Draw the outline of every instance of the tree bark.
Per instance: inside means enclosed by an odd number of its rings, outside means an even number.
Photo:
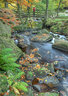
[[[7,0],[4,0],[5,4],[5,8],[8,8],[8,4]]]
[[[46,0],[46,6],[45,17],[46,21],[48,17],[48,8],[49,0]]]
[[[59,11],[62,0],[60,0],[59,3],[59,5],[57,11],[57,18],[59,15]]]
[[[46,23],[48,16],[48,10],[49,0],[46,0],[46,7],[45,16],[43,22],[42,29],[46,27]]]

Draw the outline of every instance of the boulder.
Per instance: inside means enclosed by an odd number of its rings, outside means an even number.
[[[40,93],[39,96],[59,96],[59,93],[55,92],[48,92],[44,93]]]
[[[38,34],[40,35],[36,35],[31,38],[31,41],[38,42],[47,42],[52,40],[52,35],[44,34]]]
[[[64,40],[57,40],[52,46],[52,47],[65,52],[68,52],[68,41]]]
[[[7,24],[3,24],[0,20],[0,36],[3,37],[1,36],[8,38],[12,37],[11,36],[11,29]]]
[[[11,28],[6,24],[2,24],[4,23],[0,22],[0,49],[7,48],[12,48],[14,53],[15,53],[17,58],[22,54],[22,51],[15,45],[14,40],[11,39]]]
[[[52,76],[47,76],[45,77],[43,82],[45,83],[43,84],[47,84],[50,88],[57,87],[59,85],[59,81],[56,77]]]
[[[54,76],[47,76],[44,78],[35,78],[32,82],[33,88],[40,92],[46,92],[51,91],[55,89],[57,90],[57,89],[59,85],[59,80]]]

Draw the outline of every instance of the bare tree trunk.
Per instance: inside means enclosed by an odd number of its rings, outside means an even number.
[[[42,28],[45,28],[46,27],[46,23],[48,16],[48,10],[49,0],[46,0],[46,7],[45,16],[43,22]]]
[[[60,0],[59,3],[59,5],[57,11],[57,18],[59,15],[59,11],[62,0]]]
[[[4,0],[5,6],[5,8],[8,8],[8,4],[7,0]]]
[[[49,0],[46,0],[46,6],[45,17],[46,21],[48,17],[48,8]]]

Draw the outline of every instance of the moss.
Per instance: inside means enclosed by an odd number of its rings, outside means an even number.
[[[52,47],[58,49],[62,51],[68,52],[68,41],[63,40],[59,40],[55,42]]]
[[[7,24],[3,24],[0,20],[0,36],[11,37],[11,29],[8,25],[7,27]]]
[[[48,30],[44,29],[43,30],[42,29],[40,33],[44,33],[49,34]]]
[[[17,58],[22,54],[22,51],[15,45],[14,41],[9,38],[4,37],[0,37],[0,47],[1,49],[6,48],[12,48],[14,53],[16,54]]]
[[[22,51],[15,45],[14,41],[10,38],[11,36],[11,28],[6,24],[2,24],[4,23],[0,22],[0,49],[7,48],[12,48],[14,53],[16,54],[17,58],[21,55]]]
[[[68,35],[68,19],[63,18],[65,19],[61,18],[57,18],[55,19],[51,20],[53,19],[48,19],[46,25],[46,26],[51,29],[49,30],[55,33],[63,34],[64,35]]]
[[[20,39],[24,39],[24,36],[22,36],[18,34],[14,35],[16,36],[16,38]]]
[[[41,94],[37,96],[59,96],[59,93],[51,92],[48,92],[44,93],[39,93]]]

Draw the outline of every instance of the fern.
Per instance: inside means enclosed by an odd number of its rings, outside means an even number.
[[[4,48],[1,52],[0,50],[0,69],[1,69],[7,72],[8,79],[7,77],[8,81],[9,87],[10,85],[13,89],[15,91],[14,89],[20,90],[24,90],[22,91],[26,92],[29,90],[27,88],[28,84],[24,82],[18,81],[19,79],[20,81],[21,76],[25,74],[26,73],[22,72],[18,67],[21,65],[16,64],[15,61],[16,61],[15,54],[12,53],[12,49],[8,48],[5,49]]]
[[[12,86],[14,87],[25,92],[28,92],[28,89],[27,88],[28,84],[24,82],[17,82]]]
[[[1,51],[0,52],[0,69],[6,71],[10,70],[14,70],[18,67],[19,67],[21,66],[15,63],[16,60],[15,55],[16,54],[12,53],[12,49],[8,48],[6,48]]]
[[[20,72],[17,74],[18,73],[14,74],[11,72],[9,74],[8,78],[9,82],[13,80],[15,82],[19,79],[20,79],[21,76],[24,75],[24,72],[20,71],[22,72]]]
[[[18,78],[19,80],[22,74],[23,76],[24,72],[20,72],[17,74],[18,73],[14,74],[13,72],[9,71],[8,74],[9,75],[8,78],[8,82],[10,86],[12,86],[13,89],[21,90],[25,92],[29,91],[28,90],[27,88],[28,84],[24,82],[18,81]]]

